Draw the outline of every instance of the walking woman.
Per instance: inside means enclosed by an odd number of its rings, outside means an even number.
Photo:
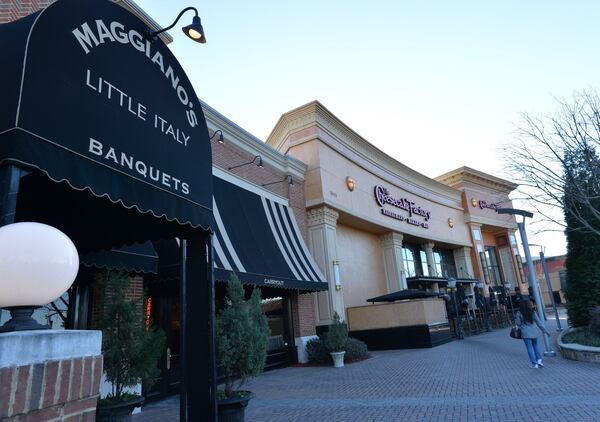
[[[523,340],[527,349],[529,356],[534,368],[544,367],[537,339],[538,333],[536,326],[545,333],[549,335],[549,334],[544,325],[540,320],[538,316],[532,309],[531,302],[526,299],[522,299],[519,304],[519,310],[516,314],[515,321],[516,325],[521,329],[521,337]]]

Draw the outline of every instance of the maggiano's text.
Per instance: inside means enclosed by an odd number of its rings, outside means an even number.
[[[198,123],[197,117],[193,109],[193,104],[184,86],[180,84],[180,77],[176,75],[172,66],[164,63],[164,59],[162,53],[155,47],[161,43],[152,43],[134,29],[128,29],[122,24],[116,21],[105,23],[102,19],[98,19],[90,25],[87,21],[71,32],[85,53],[88,54],[94,48],[106,42],[126,44],[130,45],[135,49],[146,56],[151,62],[159,68],[171,85],[182,105],[190,108],[186,112],[187,121],[193,129]]]
[[[90,138],[88,150],[91,154],[136,172],[145,180],[150,180],[171,189],[186,195],[190,194],[189,184],[146,163],[140,160],[136,160],[134,157],[124,152],[117,152],[112,146],[105,150],[105,146],[98,140]]]

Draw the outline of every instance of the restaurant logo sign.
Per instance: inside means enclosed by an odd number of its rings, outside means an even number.
[[[408,224],[424,228],[429,228],[428,222],[431,217],[431,212],[426,210],[415,204],[415,202],[407,198],[398,198],[394,197],[390,194],[388,189],[377,184],[374,189],[374,193],[376,201],[381,208],[381,214],[395,219],[400,221],[404,221]],[[408,217],[397,212],[383,207],[387,204],[391,205],[408,213]],[[425,220],[423,221],[414,217],[419,217]]]
[[[473,207],[478,207],[483,210],[484,209],[491,209],[495,211],[496,210],[501,207],[501,203],[490,203],[484,200],[478,200],[473,198],[471,201]]]

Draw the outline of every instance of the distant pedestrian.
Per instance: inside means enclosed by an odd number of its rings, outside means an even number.
[[[516,314],[515,321],[516,325],[521,329],[521,337],[524,342],[534,369],[535,368],[543,367],[542,357],[540,351],[537,338],[538,336],[538,331],[535,325],[543,332],[549,335],[549,333],[537,315],[533,310],[529,300],[521,300],[519,304],[519,309]]]

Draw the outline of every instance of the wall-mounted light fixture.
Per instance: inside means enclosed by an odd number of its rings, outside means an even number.
[[[335,260],[333,261],[334,279],[334,280],[336,291],[340,291],[342,289],[341,282],[339,265],[339,261]]]
[[[454,220],[452,218],[448,218],[447,222],[449,227],[452,228],[454,227]]]
[[[295,185],[294,184],[293,179],[291,175],[287,175],[281,180],[280,180],[263,184],[260,186],[264,186],[263,187],[288,181],[288,185],[291,186]]]
[[[252,164],[256,164],[259,168],[263,168],[263,164],[262,159],[260,155],[256,155],[251,161],[234,166],[230,167],[228,167],[228,170],[230,170],[241,167],[247,165]]]
[[[478,205],[478,200],[474,198],[471,199],[471,204],[473,207],[477,207]]]
[[[223,132],[220,130],[216,130],[212,135],[210,138],[211,142],[214,139],[217,134],[219,135],[217,139],[217,140],[219,144],[223,144],[224,143],[224,139]]]
[[[206,43],[206,39],[205,35],[198,13],[197,9],[193,7],[187,7],[181,11],[173,23],[173,24],[158,31],[148,31],[148,37],[151,41],[155,40],[157,36],[161,33],[166,31],[174,27],[185,12],[192,10],[194,11],[195,15],[193,18],[192,23],[182,28],[182,30],[186,36],[195,41],[202,44]]]
[[[353,178],[349,176],[347,176],[346,179],[346,184],[347,188],[349,191],[353,191],[355,188],[355,182]]]

